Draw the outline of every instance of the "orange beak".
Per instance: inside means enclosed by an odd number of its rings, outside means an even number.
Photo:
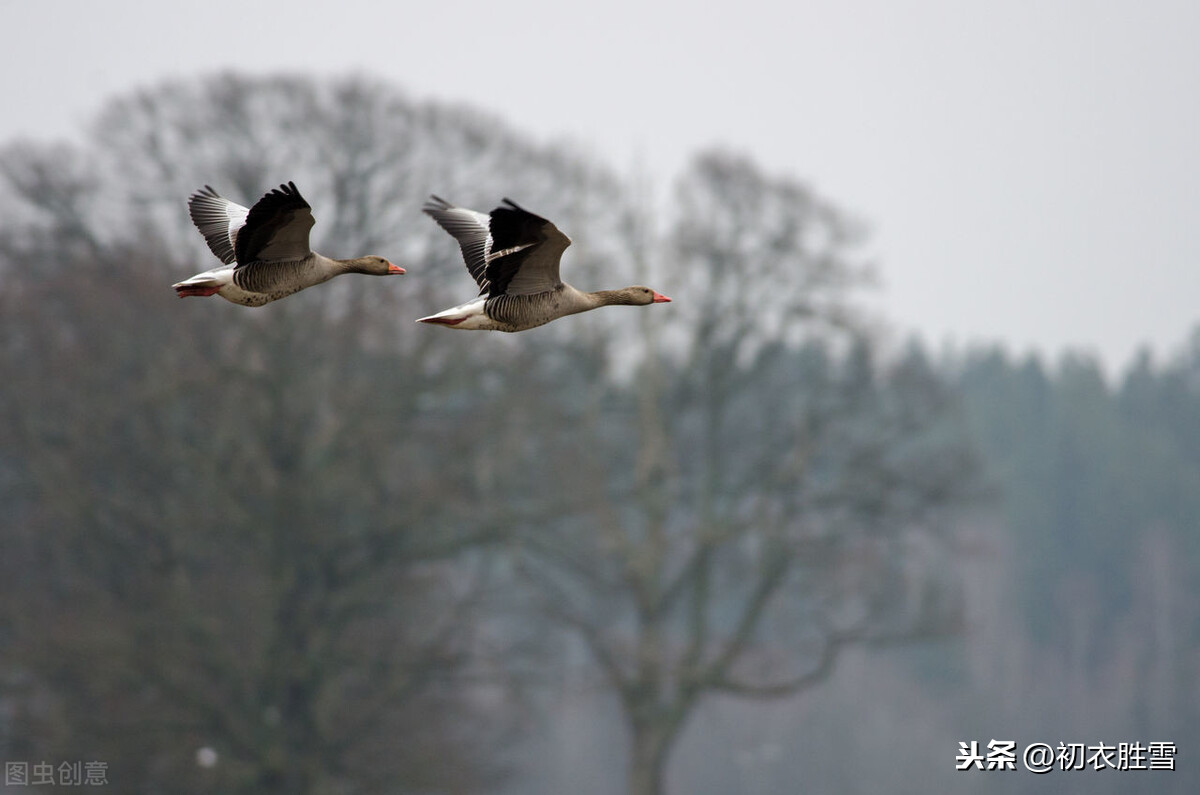
[[[653,303],[658,303],[671,302],[672,299],[656,291],[654,291]]]
[[[402,274],[406,273],[405,269],[389,262],[389,267],[388,274]]]

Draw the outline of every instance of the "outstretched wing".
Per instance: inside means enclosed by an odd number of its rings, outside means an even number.
[[[490,215],[490,228],[496,253],[490,257],[487,266],[486,277],[491,286],[490,295],[515,295],[539,293],[557,288],[561,283],[559,267],[562,254],[572,242],[553,223],[520,207],[510,199],[504,198],[505,205],[494,209]]]
[[[422,209],[459,242],[467,269],[480,287],[480,293],[491,296],[542,292],[559,286],[558,262],[570,240],[545,219],[528,212],[506,198],[506,206],[499,207],[489,215],[452,205],[439,197],[433,195]]]
[[[455,238],[459,243],[463,258],[469,272],[481,289],[481,293],[487,291],[488,286],[485,274],[486,264],[492,248],[492,240],[489,228],[489,216],[469,209],[454,206],[436,195],[432,195],[422,208],[425,213],[434,219],[436,223]]]
[[[243,227],[235,234],[234,249],[239,268],[252,261],[294,261],[310,256],[309,233],[315,222],[309,204],[301,195],[292,181],[267,193],[249,210]]]
[[[232,264],[235,260],[234,241],[238,231],[246,222],[249,210],[220,196],[211,186],[205,185],[203,189],[196,191],[188,200],[189,213],[193,222],[205,239],[210,249],[216,257],[226,264]]]

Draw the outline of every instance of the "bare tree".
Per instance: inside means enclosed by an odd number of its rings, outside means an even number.
[[[584,639],[607,686],[618,696],[630,737],[629,791],[641,795],[663,792],[667,756],[702,697],[719,693],[765,698],[787,695],[824,679],[847,644],[941,636],[959,627],[952,580],[946,581],[938,539],[945,515],[965,493],[970,469],[964,442],[953,430],[948,396],[924,361],[912,355],[884,364],[854,323],[847,295],[863,274],[846,257],[854,235],[840,215],[794,182],[768,179],[745,159],[712,153],[698,159],[679,187],[678,220],[662,288],[676,293],[681,318],[671,318],[669,334],[646,317],[642,330],[651,347],[631,385],[580,407],[577,387],[544,383],[546,398],[534,407],[540,427],[572,427],[572,434],[556,434],[525,461],[547,502],[519,535],[518,564],[543,613]]]
[[[484,788],[515,711],[497,682],[513,674],[512,645],[546,625],[495,613],[496,605],[531,604],[585,641],[606,683],[619,698],[631,737],[630,788],[639,795],[661,791],[668,752],[703,696],[719,692],[772,698],[821,680],[847,643],[921,637],[955,629],[956,616],[935,576],[941,515],[960,493],[967,467],[947,417],[947,398],[918,356],[883,361],[848,309],[863,270],[852,263],[853,225],[798,184],[769,178],[745,160],[715,153],[698,159],[681,183],[670,237],[642,225],[617,178],[565,148],[532,146],[490,117],[411,100],[379,82],[223,76],[155,87],[116,99],[100,114],[86,148],[10,147],[0,154],[0,267],[6,278],[0,301],[0,477],[5,535],[2,672],[27,742],[113,760],[112,778],[128,791],[367,792],[438,788],[463,792]],[[455,247],[418,210],[429,191],[484,209],[506,194],[556,220],[575,240],[566,264],[577,284],[600,287],[599,268],[643,272],[677,300],[668,313],[641,313],[637,335],[620,331],[628,316],[585,317],[514,337],[453,334],[415,327],[409,320],[460,295],[467,281]],[[216,301],[177,301],[166,285],[210,260],[183,211],[186,194],[207,182],[243,203],[288,178],[300,183],[317,212],[314,242],[325,251],[375,249],[409,268],[409,277],[380,287],[347,279],[253,312]],[[196,767],[195,748],[215,749],[217,766]]]
[[[0,235],[0,264],[7,281],[0,303],[0,410],[10,522],[3,532],[12,549],[11,609],[3,616],[15,639],[0,665],[24,684],[17,700],[26,741],[58,737],[53,748],[112,760],[111,778],[126,791],[389,792],[401,787],[472,791],[497,776],[496,753],[517,714],[506,701],[496,637],[483,614],[495,584],[488,558],[462,554],[501,535],[469,516],[478,488],[470,450],[494,432],[476,419],[475,404],[508,357],[502,346],[482,352],[452,334],[430,339],[412,320],[467,281],[454,249],[418,210],[426,192],[462,190],[499,163],[523,175],[497,191],[547,195],[556,181],[582,179],[592,168],[564,151],[528,146],[491,119],[410,101],[391,88],[366,80],[249,79],[227,75],[149,89],[112,101],[100,115],[87,149],[11,146],[0,157],[0,197],[12,222]],[[210,258],[187,218],[184,199],[197,186],[210,182],[244,203],[286,178],[302,184],[319,218],[313,235],[329,249],[377,248],[410,267],[410,278],[385,286],[333,285],[256,313],[215,301],[178,302],[168,287]],[[198,769],[192,754],[206,745],[218,752],[219,765]]]

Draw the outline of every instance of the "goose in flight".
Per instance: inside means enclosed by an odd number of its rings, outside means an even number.
[[[292,181],[267,193],[249,209],[223,198],[209,185],[191,195],[188,202],[190,216],[211,250],[225,264],[172,285],[180,297],[219,295],[229,301],[246,306],[260,306],[346,273],[359,273],[375,275],[404,274],[404,269],[379,256],[368,256],[342,260],[328,258],[309,249],[309,233],[315,222],[308,202],[303,198]]]
[[[549,221],[522,208],[509,199],[489,214],[455,206],[433,195],[422,209],[458,241],[468,270],[480,287],[479,298],[424,318],[418,322],[443,325],[451,328],[516,332],[540,326],[562,317],[608,305],[644,305],[671,301],[668,297],[648,287],[636,286],[592,292],[582,291],[562,281],[559,275],[560,258],[571,241]]]

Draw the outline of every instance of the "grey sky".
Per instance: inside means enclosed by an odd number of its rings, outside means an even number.
[[[1116,370],[1143,341],[1168,354],[1200,319],[1200,8],[1195,0],[988,2],[855,0],[823,3],[749,0],[721,5],[618,0],[587,4],[517,0],[499,3],[390,3],[349,0],[283,3],[24,2],[0,0],[5,46],[0,49],[0,138],[73,136],[108,95],[150,82],[220,69],[247,71],[365,72],[393,80],[417,96],[469,103],[497,113],[540,139],[574,138],[622,170],[646,166],[662,186],[696,148],[718,143],[749,153],[772,170],[798,177],[868,222],[883,282],[879,303],[899,328],[918,328],[930,342],[1003,340],[1016,350],[1082,348],[1098,353]]]

